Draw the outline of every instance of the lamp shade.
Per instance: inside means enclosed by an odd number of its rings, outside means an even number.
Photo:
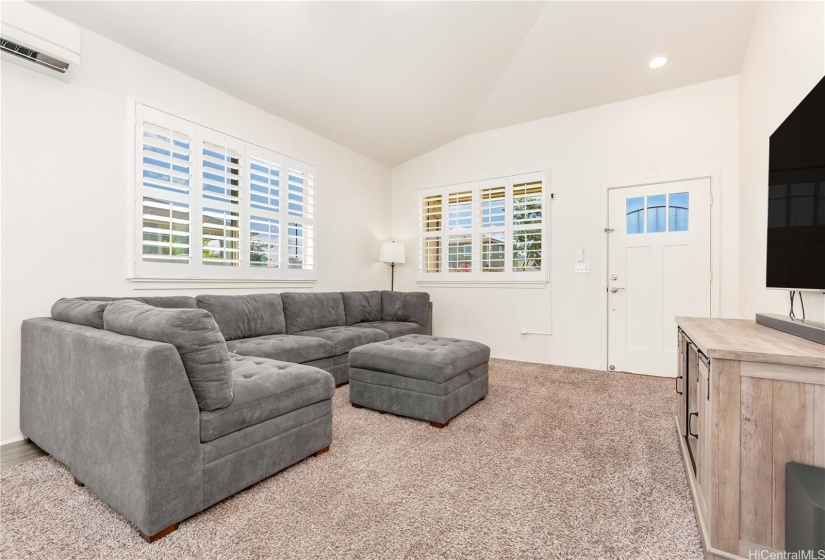
[[[405,263],[405,247],[402,243],[388,242],[382,242],[380,248],[378,260],[380,262],[401,264]]]

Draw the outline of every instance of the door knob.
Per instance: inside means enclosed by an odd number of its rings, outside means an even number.
[[[610,292],[615,294],[616,293],[620,290],[624,290],[624,288],[622,287],[611,287],[610,290]]]

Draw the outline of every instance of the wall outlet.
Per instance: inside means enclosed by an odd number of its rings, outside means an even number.
[[[588,273],[590,272],[589,267],[589,263],[587,262],[577,262],[574,266],[574,272],[577,273]]]

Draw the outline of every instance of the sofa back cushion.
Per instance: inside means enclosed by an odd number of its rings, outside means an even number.
[[[134,298],[151,306],[161,308],[197,309],[198,306],[194,297],[188,296],[156,296],[152,297],[146,297]]]
[[[198,307],[211,313],[226,340],[233,340],[285,333],[285,324],[282,301],[279,294],[254,294],[252,295],[199,295],[196,299]]]
[[[155,307],[166,308],[182,308],[197,309],[197,304],[194,297],[188,296],[161,296],[139,297],[119,297],[97,296],[86,296],[78,298],[87,301],[110,302],[128,300],[139,301]]]
[[[303,331],[335,326],[345,326],[346,322],[343,301],[340,292],[318,292],[302,293],[286,292],[281,294],[286,326],[286,332],[290,334]]]
[[[104,301],[89,301],[79,298],[62,298],[53,304],[51,311],[52,318],[56,320],[102,329],[104,328],[104,320],[103,316],[105,308],[112,302]]]
[[[105,309],[103,316],[105,330],[143,339],[168,343],[177,347],[191,386],[201,410],[214,410],[228,406],[233,401],[233,392],[230,359],[225,342],[215,321],[209,312],[201,309],[157,308],[141,302],[130,300],[111,302]]]
[[[167,308],[184,308],[197,309],[197,304],[195,298],[188,296],[125,297],[93,296],[84,296],[75,298],[63,298],[54,303],[51,309],[51,316],[56,320],[97,328],[104,329],[103,311],[112,302],[128,300],[142,302],[154,307]]]
[[[354,292],[341,292],[344,308],[346,325],[349,326],[359,323],[380,321],[382,316],[381,291],[354,291]]]
[[[385,321],[404,322],[413,322],[422,326],[426,325],[428,309],[430,298],[429,294],[424,292],[406,292],[382,291],[382,316],[381,320]]]

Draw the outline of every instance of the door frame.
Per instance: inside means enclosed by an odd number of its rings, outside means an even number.
[[[601,200],[602,228],[607,229],[609,221],[609,193],[614,189],[687,181],[699,179],[710,179],[711,214],[710,219],[711,298],[710,317],[720,316],[721,296],[721,246],[720,242],[721,224],[721,173],[718,169],[707,173],[689,174],[658,175],[618,182],[603,183]],[[602,261],[601,301],[603,310],[601,322],[601,364],[604,370],[608,370],[609,364],[608,348],[609,326],[609,300],[607,295],[609,286],[609,233],[604,232],[601,247],[603,256]]]

